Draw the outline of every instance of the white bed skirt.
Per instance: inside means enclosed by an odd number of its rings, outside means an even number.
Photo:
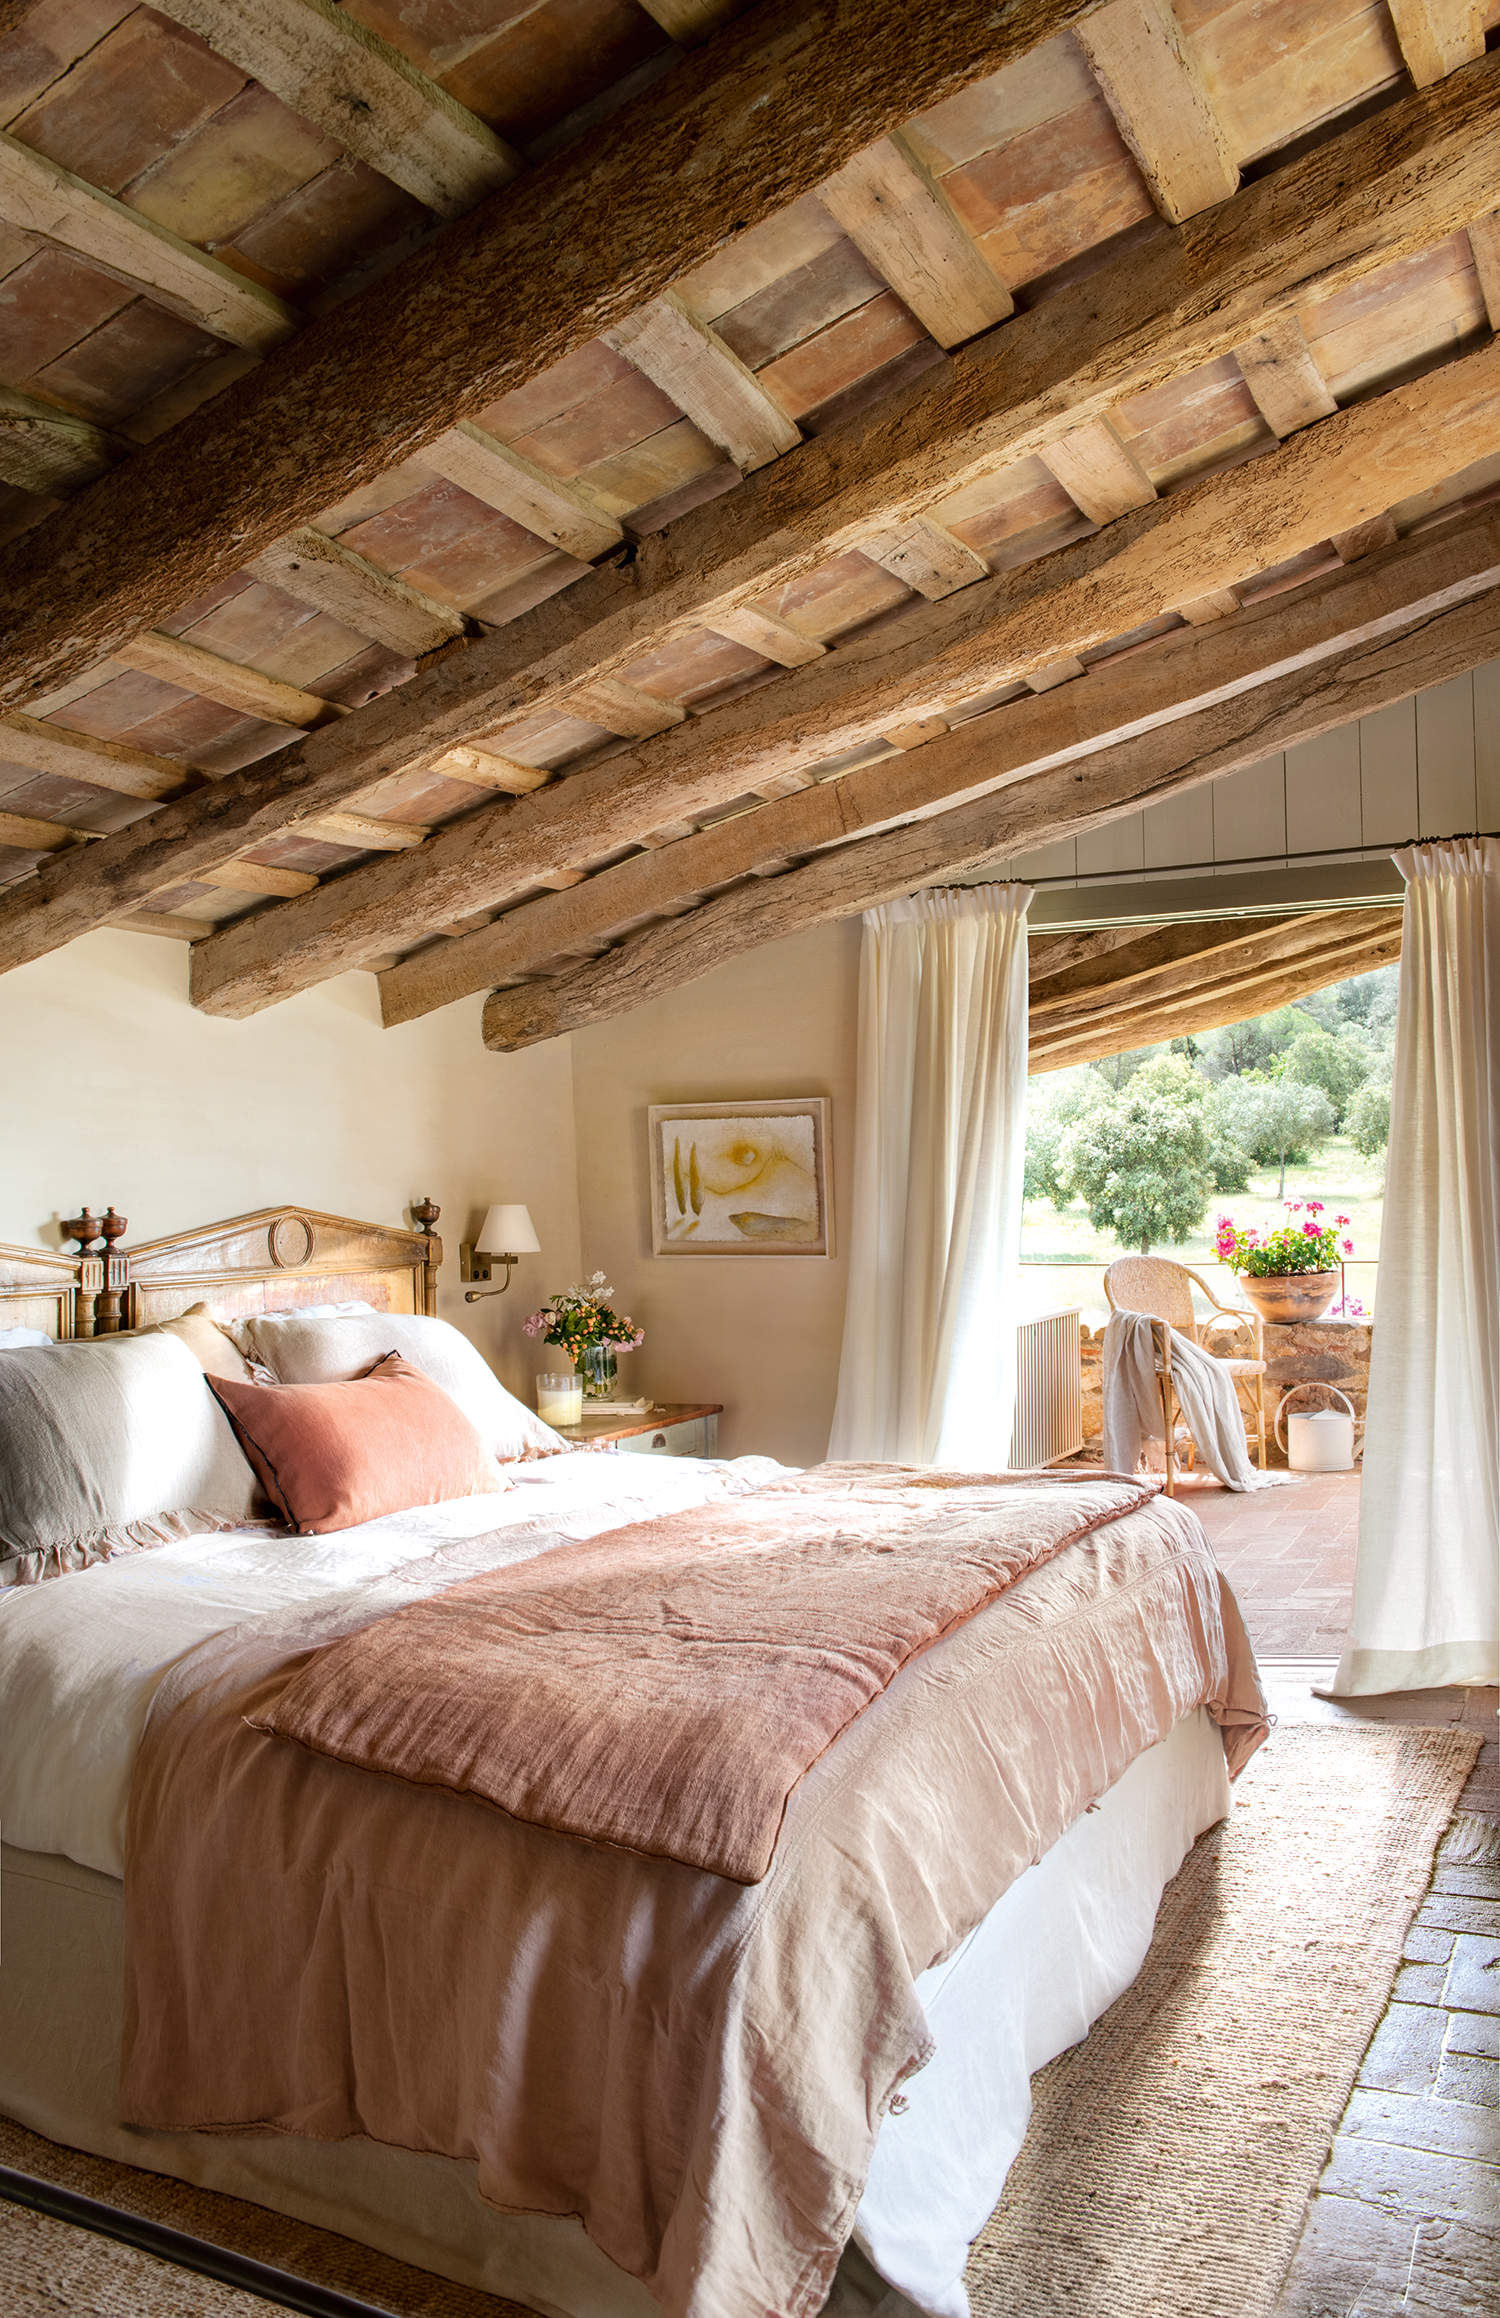
[[[1200,1709],[1145,1755],[1006,1893],[956,1953],[917,1980],[938,2049],[883,2126],[854,2234],[866,2257],[846,2260],[829,2306],[830,2318],[878,2311],[881,2318],[969,2318],[962,2274],[968,2247],[994,2207],[1029,2120],[1031,2073],[1080,2038],[1141,1968],[1162,1891],[1199,1835],[1226,1813],[1230,1798],[1220,1735]],[[250,2200],[366,2243],[409,2263],[565,2318],[660,2318],[652,2296],[592,2245],[576,2221],[503,2213],[478,2197],[472,2164],[356,2140],[329,2144],[279,2136],[136,2132],[118,2124],[123,1887],[116,1880],[58,1857],[0,1847],[0,2112],[52,2140]]]

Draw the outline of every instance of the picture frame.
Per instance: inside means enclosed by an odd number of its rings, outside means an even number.
[[[829,1156],[829,1100],[825,1096],[649,1105],[648,1116],[653,1256],[792,1256],[828,1258],[833,1245]]]

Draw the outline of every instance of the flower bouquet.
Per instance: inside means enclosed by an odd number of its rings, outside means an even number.
[[[1327,1313],[1340,1284],[1339,1259],[1354,1254],[1354,1242],[1345,1235],[1350,1218],[1337,1214],[1331,1223],[1322,1222],[1326,1205],[1316,1200],[1284,1202],[1289,1219],[1301,1216],[1263,1234],[1255,1226],[1239,1227],[1228,1215],[1218,1217],[1215,1241],[1216,1256],[1238,1277],[1245,1292],[1266,1321],[1283,1322],[1315,1320]],[[1344,1317],[1355,1317],[1356,1307],[1352,1299],[1342,1299],[1339,1308]]]
[[[563,1348],[581,1380],[586,1398],[608,1397],[616,1380],[618,1351],[637,1348],[644,1341],[644,1332],[630,1317],[617,1314],[610,1301],[615,1293],[600,1270],[583,1283],[555,1295],[522,1323],[526,1334]]]

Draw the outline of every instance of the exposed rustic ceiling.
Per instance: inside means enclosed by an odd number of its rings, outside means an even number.
[[[0,969],[110,922],[191,940],[197,1003],[244,1014],[352,965],[377,966],[388,1022],[488,989],[486,1039],[503,1048],[610,1015],[769,937],[1020,851],[1256,758],[1493,656],[1500,642],[1500,58],[1484,53],[1500,0],[955,0],[923,10],[897,0],[176,0],[156,10],[105,0],[0,1],[0,600]]]

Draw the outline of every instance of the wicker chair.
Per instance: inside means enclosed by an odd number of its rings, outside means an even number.
[[[1264,1326],[1259,1314],[1223,1304],[1199,1274],[1186,1266],[1161,1257],[1136,1255],[1118,1259],[1105,1270],[1103,1286],[1111,1309],[1147,1314],[1154,1323],[1164,1420],[1166,1493],[1174,1496],[1177,1470],[1177,1437],[1181,1415],[1172,1375],[1171,1333],[1174,1329],[1224,1360],[1247,1418],[1247,1446],[1253,1439],[1262,1471],[1267,1465],[1267,1431],[1264,1394],[1265,1365]],[[1221,1355],[1209,1338],[1228,1325],[1247,1335],[1254,1355]],[[1211,1308],[1211,1315],[1200,1323],[1195,1314],[1192,1290],[1196,1285]],[[1188,1470],[1192,1465],[1192,1444],[1189,1436]]]

